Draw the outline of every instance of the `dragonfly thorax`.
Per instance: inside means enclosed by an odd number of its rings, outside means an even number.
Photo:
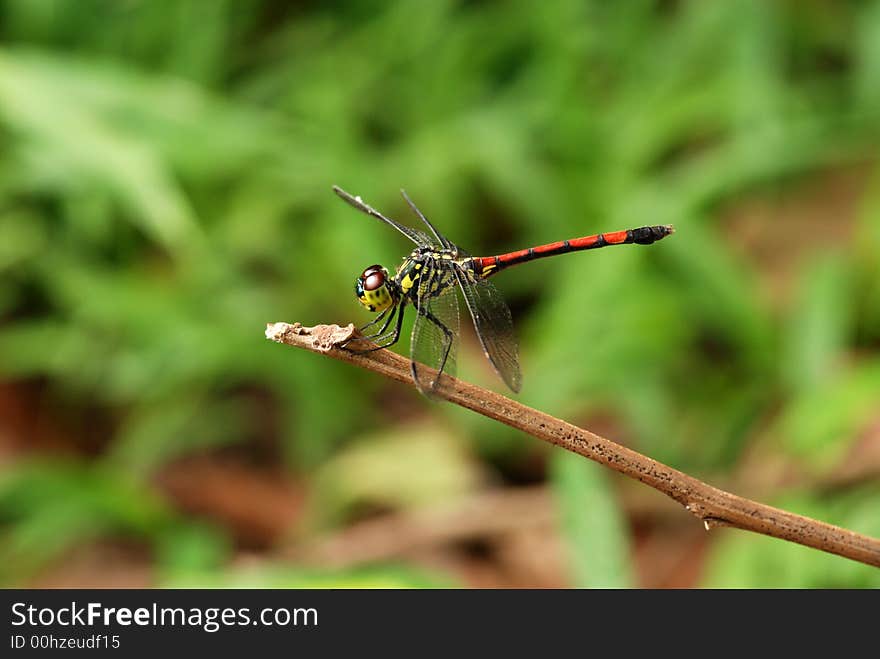
[[[371,312],[382,312],[395,305],[399,298],[399,294],[396,283],[390,278],[386,269],[379,265],[372,265],[363,271],[356,282],[355,291],[360,303]]]
[[[454,284],[453,263],[457,263],[456,258],[457,252],[449,249],[437,249],[421,247],[412,252],[399,267],[393,279],[401,296],[408,297],[417,302],[416,298],[427,294],[434,296],[446,291]]]

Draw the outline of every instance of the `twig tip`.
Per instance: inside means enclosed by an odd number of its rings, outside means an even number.
[[[267,323],[265,334],[267,339],[281,343],[294,344],[309,348],[318,352],[328,352],[337,347],[344,344],[356,335],[357,330],[353,323],[343,327],[336,325],[326,325],[322,324],[311,327],[307,327],[298,322],[291,324],[285,322]]]

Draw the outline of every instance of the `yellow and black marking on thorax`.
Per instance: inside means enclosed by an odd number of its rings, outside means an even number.
[[[456,279],[451,268],[445,266],[454,259],[453,254],[442,251],[433,252],[429,254],[421,250],[416,250],[406,258],[398,269],[394,279],[398,285],[402,295],[415,299],[419,297],[434,297],[444,292],[452,287]]]
[[[410,256],[405,259],[398,269],[395,278],[400,288],[403,295],[408,295],[412,289],[416,286],[417,282],[421,279],[424,268],[424,264]]]

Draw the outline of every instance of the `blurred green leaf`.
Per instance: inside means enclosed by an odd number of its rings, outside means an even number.
[[[76,545],[107,535],[129,536],[145,541],[157,541],[176,524],[175,515],[161,499],[125,474],[110,470],[71,463],[55,462],[47,463],[19,464],[14,470],[6,469],[0,476],[0,519],[4,523],[3,541],[0,545],[0,580],[5,583],[21,583],[38,569]]]
[[[109,464],[133,474],[147,474],[158,466],[176,457],[196,451],[229,444],[242,435],[242,428],[250,416],[240,403],[227,401],[221,404],[192,395],[145,406],[133,412],[123,425],[118,438],[107,458]]]
[[[607,473],[604,468],[574,454],[559,450],[553,453],[551,464],[551,479],[558,504],[575,586],[587,588],[624,588],[632,585],[633,579],[627,558],[629,542],[624,519],[618,505]]]
[[[880,94],[876,82],[880,77],[880,4],[875,2],[865,4],[861,10],[857,24],[857,42],[856,55],[858,59],[857,74],[855,78],[856,91],[859,95],[859,101],[876,111],[880,109]]]
[[[25,138],[17,155],[46,182],[61,182],[67,186],[80,184],[109,187],[132,212],[131,217],[160,242],[172,248],[200,240],[189,204],[169,176],[157,154],[148,143],[127,135],[109,122],[102,107],[101,80],[95,77],[95,68],[89,68],[79,79],[75,67],[40,56],[7,53],[0,53],[0,105],[4,119]],[[122,75],[102,81],[111,90],[127,84],[126,75]]]
[[[159,538],[157,543],[156,560],[160,580],[174,580],[179,575],[187,575],[200,572],[221,569],[230,554],[230,548],[228,540],[214,528],[201,524],[187,521],[173,526]]]
[[[842,352],[848,342],[852,315],[852,297],[847,268],[840,257],[830,256],[820,260],[810,262],[801,277],[799,294],[793,311],[788,319],[789,327],[783,342],[784,355],[782,365],[788,386],[796,392],[821,386],[826,379],[833,378],[835,369],[844,356]]]
[[[814,469],[822,467],[828,471],[844,456],[847,449],[871,420],[876,419],[877,403],[880,398],[880,361],[872,360],[855,366],[835,376],[829,377],[814,389],[792,400],[780,420],[779,430],[786,449],[807,461]]]
[[[863,292],[864,298],[860,331],[867,341],[880,339],[880,267],[876,255],[880,250],[880,168],[875,167],[868,182],[865,196],[859,213],[855,249],[860,263],[858,287]]]
[[[443,428],[431,425],[413,424],[396,430],[363,437],[357,442],[339,452],[315,474],[312,516],[318,527],[335,523],[358,507],[409,508],[450,501],[473,492],[484,478],[481,468],[472,459],[458,439]]]

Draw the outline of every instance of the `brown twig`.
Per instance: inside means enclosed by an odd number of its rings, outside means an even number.
[[[880,540],[750,500],[721,490],[609,440],[495,393],[457,379],[445,377],[436,392],[437,396],[605,465],[625,475],[640,481],[669,496],[702,521],[707,530],[717,526],[729,526],[790,541],[875,566],[880,567]],[[355,326],[320,325],[309,328],[299,324],[275,323],[267,326],[266,337],[274,341],[303,348],[363,367],[395,380],[412,385],[409,360],[388,350],[354,354],[337,346],[358,336]]]

